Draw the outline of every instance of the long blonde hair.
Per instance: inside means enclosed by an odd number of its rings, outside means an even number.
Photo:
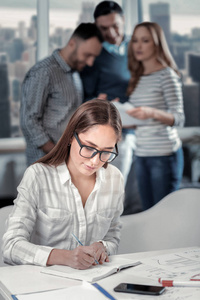
[[[131,79],[130,79],[127,91],[127,94],[130,95],[136,87],[137,84],[140,78],[143,74],[144,70],[143,64],[135,58],[133,50],[132,43],[135,33],[136,29],[140,27],[145,27],[150,33],[154,42],[154,44],[156,49],[156,53],[157,59],[162,65],[167,67],[168,66],[170,67],[180,76],[175,62],[171,54],[168,46],[166,41],[164,33],[162,29],[157,23],[149,22],[143,22],[141,23],[136,25],[133,32],[132,37],[129,43],[128,50],[128,67],[130,71],[131,75]]]

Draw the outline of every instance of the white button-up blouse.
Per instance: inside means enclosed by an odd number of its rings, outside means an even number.
[[[124,189],[123,178],[119,170],[112,165],[108,165],[107,169],[102,167],[97,173],[95,186],[88,198],[83,208],[81,197],[77,189],[72,182],[68,169],[65,163],[57,167],[36,163],[27,169],[21,182],[18,188],[18,195],[14,203],[14,208],[7,221],[7,230],[3,238],[3,251],[4,261],[10,264],[32,264],[45,266],[49,255],[53,248],[72,250],[78,246],[77,242],[73,238],[71,233],[75,234],[84,245],[89,245],[96,241],[102,241],[106,247],[109,254],[116,254],[120,239],[120,216],[123,210]]]

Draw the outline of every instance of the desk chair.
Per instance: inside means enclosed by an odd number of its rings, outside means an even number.
[[[2,245],[2,238],[4,234],[5,230],[5,223],[8,216],[11,212],[13,207],[13,205],[8,205],[10,206],[7,206],[0,208],[0,267],[3,266],[7,266],[7,264],[4,264],[2,258],[2,249],[1,251]]]
[[[121,239],[118,254],[158,250],[170,249],[174,248],[200,246],[200,189],[196,188],[186,188],[173,192],[165,197],[154,206],[147,210],[136,214],[122,216],[121,219],[123,226],[121,234]]]

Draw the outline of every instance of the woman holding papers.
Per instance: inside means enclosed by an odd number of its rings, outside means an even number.
[[[86,269],[94,264],[108,262],[108,254],[116,254],[120,238],[120,216],[122,212],[124,192],[122,175],[118,169],[109,163],[118,156],[117,144],[121,136],[121,121],[118,111],[111,102],[95,99],[81,105],[72,116],[65,131],[57,144],[52,151],[32,165],[27,169],[18,188],[18,195],[12,212],[8,219],[6,232],[3,238],[3,249],[4,261],[10,264],[32,264],[44,266],[57,264],[64,265],[79,269]]]
[[[148,209],[168,194],[178,189],[182,178],[183,166],[183,157],[181,141],[176,130],[176,126],[183,126],[184,122],[184,116],[181,84],[180,75],[168,48],[162,29],[158,24],[149,22],[144,22],[137,25],[134,30],[129,46],[129,57],[128,62],[131,73],[131,77],[128,89],[129,101],[135,108],[128,110],[128,114],[135,118],[142,120],[148,120],[148,124],[138,125],[136,131],[136,175],[138,180],[139,188],[144,209]]]

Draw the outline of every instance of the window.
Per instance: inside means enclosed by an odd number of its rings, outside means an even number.
[[[22,133],[20,129],[19,119],[20,97],[21,85],[26,73],[36,62],[37,50],[37,0],[28,1],[24,0],[18,0],[14,1],[8,0],[2,0],[0,4],[0,79],[1,83],[0,94],[0,138],[21,137]],[[49,0],[49,33],[50,37],[49,42],[49,51],[46,55],[51,54],[55,48],[60,48],[66,44],[72,32],[79,22],[93,22],[93,12],[96,5],[99,1],[85,1],[79,0],[75,1]],[[123,1],[115,1],[120,4]]]
[[[5,204],[9,204],[8,200],[12,200],[16,195],[16,189],[21,179],[26,167],[26,159],[24,151],[25,147],[25,143],[20,128],[19,116],[21,84],[27,71],[34,65],[38,57],[50,55],[55,48],[60,48],[66,44],[73,30],[78,24],[78,22],[87,21],[93,21],[93,10],[95,6],[99,1],[85,1],[79,0],[71,1],[55,0],[33,0],[29,1],[25,0],[1,0],[0,5],[0,102],[0,198],[7,199]],[[47,48],[43,46],[48,39],[45,37],[37,42],[37,17],[39,21],[37,14],[37,7],[42,4],[45,9],[44,1],[49,5],[49,11],[43,11],[45,16],[39,25],[39,30],[44,32],[44,24],[48,23],[48,20],[44,19],[49,17],[49,54]],[[115,1],[120,4],[122,1]]]
[[[21,84],[26,73],[31,66],[35,64],[36,58],[37,21],[36,0],[28,1],[17,0],[13,1],[9,0],[1,0],[0,7],[0,167],[0,207],[5,205],[12,204],[13,199],[16,194],[16,189],[26,167],[26,160],[24,152],[25,145],[20,128],[19,121],[20,96]]]
[[[95,8],[98,3],[103,0],[94,0],[86,1],[82,0],[72,1],[65,1],[49,0],[50,6],[49,17],[50,23],[49,27],[50,31],[50,54],[56,48],[61,48],[66,44],[70,37],[74,29],[82,22],[94,22],[93,13]],[[122,1],[118,0],[114,0],[121,5],[122,5]]]
[[[22,82],[25,75],[28,70],[36,61],[36,50],[37,28],[36,0],[28,1],[1,1],[0,8],[0,79],[1,83],[0,92],[0,118],[1,122],[0,131],[0,138],[16,137],[23,136],[20,130],[19,121],[20,91]]]
[[[199,186],[200,178],[200,132],[200,61],[200,17],[199,19],[200,10],[199,1],[193,0],[189,2],[186,0],[181,1],[177,0],[172,1],[168,0],[161,1],[151,0],[142,0],[143,16],[143,21],[151,21],[159,23],[163,29],[170,49],[178,67],[182,75],[183,85],[183,93],[185,116],[186,117],[185,128],[179,130],[180,135],[183,142],[183,146],[185,161],[184,178]]]
[[[27,71],[35,64],[38,50],[41,45],[39,43],[37,48],[37,4],[45,0],[1,0],[0,5],[0,166],[0,197],[7,195],[12,196],[16,194],[16,187],[21,179],[23,173],[26,166],[24,150],[25,146],[22,133],[20,129],[19,118],[21,84]],[[166,0],[162,1],[152,0],[116,0],[123,8],[125,12],[126,28],[128,34],[132,33],[132,28],[136,21],[137,11],[136,6],[138,9],[138,21],[151,20],[160,23],[164,30],[173,55],[180,70],[183,76],[183,82],[184,102],[186,118],[185,128],[180,133],[184,143],[185,165],[185,177],[187,181],[191,181],[195,186],[200,180],[200,151],[199,147],[200,139],[199,137],[200,115],[200,20],[199,15],[200,11],[199,0],[193,0],[189,1],[185,0]],[[50,55],[54,49],[63,47],[67,42],[74,28],[81,22],[86,22],[93,21],[93,15],[94,7],[101,1],[97,0],[76,0],[72,1],[54,0],[49,0],[49,12],[46,12],[47,19],[49,14],[49,49],[45,55]],[[9,146],[12,141],[12,146],[4,149],[5,137]],[[39,30],[44,28],[40,24]],[[13,147],[14,151],[10,152]]]

